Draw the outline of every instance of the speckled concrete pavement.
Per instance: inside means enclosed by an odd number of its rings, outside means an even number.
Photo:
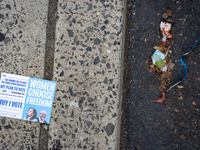
[[[81,1],[67,0],[69,1],[59,0],[57,11],[56,36],[54,58],[54,63],[53,80],[57,82],[57,88],[53,106],[51,122],[49,126],[49,134],[48,149],[70,149],[119,149],[121,94],[123,54],[124,24],[126,0],[81,0]],[[1,72],[5,72],[22,75],[40,78],[44,78],[44,68],[45,50],[48,1],[39,1],[1,0],[0,19],[0,32],[5,35],[5,39],[0,43],[1,47],[1,59],[0,57]],[[38,144],[40,124],[6,118],[1,117],[0,128],[1,149],[38,149]]]
[[[0,0],[0,31],[1,35],[0,50],[0,72],[5,72],[15,74],[28,76],[40,78],[43,78],[44,74],[45,42],[46,44],[46,28],[48,9],[48,1],[22,0]],[[24,121],[15,119],[0,117],[0,149],[4,150],[29,149],[37,149],[38,145],[39,134],[40,124],[38,123]]]
[[[56,39],[54,61],[54,72],[53,79],[58,82],[53,109],[50,127],[50,131],[49,148],[74,149],[118,149],[119,143],[119,125],[121,113],[120,112],[121,86],[121,67],[123,61],[122,57],[123,41],[123,30],[124,8],[125,5],[123,0],[116,1],[100,0],[91,1],[91,0],[78,1],[70,0],[67,1],[61,0],[58,3],[58,18],[56,32]]]

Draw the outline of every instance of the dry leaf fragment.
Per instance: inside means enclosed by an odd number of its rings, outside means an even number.
[[[185,122],[180,122],[179,124],[180,126],[184,126],[185,124]]]
[[[167,63],[171,62],[170,58],[167,56],[166,56],[164,60],[167,62],[165,63]],[[169,69],[168,71],[170,71]]]
[[[172,11],[171,10],[167,10],[167,12],[168,16],[172,16]]]
[[[181,89],[185,87],[183,86],[177,85],[178,86],[176,87]]]
[[[165,57],[167,57],[169,50],[171,46],[169,46],[166,53],[165,52]]]
[[[163,72],[159,69],[160,68],[155,67],[156,72],[161,73]]]
[[[150,72],[156,71],[155,70],[155,66],[153,65],[149,65],[150,67]]]
[[[178,100],[183,100],[183,96],[179,96],[181,97],[178,97]]]
[[[166,82],[163,78],[161,81],[161,85],[164,86],[166,86]]]
[[[175,64],[171,62],[167,64],[167,67],[169,71],[173,69],[175,65]]]
[[[194,102],[193,100],[192,105],[196,106],[195,100]]]
[[[186,138],[184,134],[181,134],[180,137],[181,139],[185,139]]]
[[[158,50],[162,52],[165,50],[161,47],[159,46],[157,46],[152,47],[156,50]]]
[[[162,71],[161,78],[168,78],[171,74],[172,73],[168,71],[164,71],[163,73]]]
[[[154,69],[155,67],[153,64],[148,66],[150,66],[150,68]]]
[[[175,112],[179,112],[179,111],[176,107],[174,110]]]
[[[160,47],[165,50],[167,50],[167,48],[161,44]]]

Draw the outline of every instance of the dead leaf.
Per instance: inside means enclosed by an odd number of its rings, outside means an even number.
[[[179,92],[178,96],[182,96],[182,92]]]
[[[166,82],[163,78],[161,81],[161,85],[164,86],[166,86]]]
[[[179,111],[176,107],[174,110],[175,112],[179,112]]]
[[[200,80],[200,77],[198,77],[197,80]]]
[[[181,89],[185,87],[183,86],[177,85],[178,86],[176,87]]]
[[[165,52],[165,57],[169,56],[168,55],[169,50],[171,46],[169,46],[166,53]]]
[[[165,50],[167,50],[167,48],[161,44],[160,47]]]
[[[181,97],[178,97],[178,100],[183,100],[183,96],[179,96]]]
[[[154,70],[155,66],[153,64],[148,66],[150,66],[150,68],[153,68]]]
[[[161,44],[166,47],[167,46],[168,46],[167,42],[161,41]]]
[[[161,78],[168,78],[171,74],[172,73],[168,71],[164,71],[163,73],[162,71]]]
[[[165,63],[167,63],[171,62],[170,58],[167,56],[166,56],[164,60],[167,62]]]
[[[152,47],[156,50],[158,50],[162,52],[165,50],[161,47],[159,46],[157,46]]]
[[[149,65],[150,67],[150,72],[154,72],[155,70],[155,66],[153,65]]]
[[[167,10],[167,12],[168,16],[172,16],[172,11],[171,10]]]
[[[162,72],[159,68],[155,67],[155,69],[158,73],[162,73]]]
[[[179,124],[180,126],[184,126],[185,124],[185,122],[180,122]]]
[[[164,90],[165,88],[166,90],[165,86],[162,85],[158,87],[160,92],[163,92]]]
[[[166,81],[163,79],[161,79],[161,86],[160,84],[159,89],[162,93],[164,90],[165,88],[166,90]]]
[[[194,102],[193,100],[192,105],[196,106],[195,100]]]
[[[171,62],[170,61],[167,65],[167,67],[170,71],[171,70],[174,68],[175,64]]]
[[[185,139],[186,138],[184,134],[181,134],[180,137],[181,139]]]

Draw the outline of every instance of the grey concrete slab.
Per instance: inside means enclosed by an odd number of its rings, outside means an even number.
[[[53,79],[58,82],[57,85],[57,90],[54,101],[52,115],[49,132],[49,149],[96,149],[118,149],[119,141],[119,120],[121,115],[120,111],[121,83],[120,84],[122,54],[123,36],[122,32],[123,28],[124,6],[124,0],[115,1],[117,0],[108,1],[98,0],[93,1],[89,0],[78,1],[70,0],[67,1],[61,0],[58,3],[58,18],[56,30],[56,37],[54,61],[54,72]]]
[[[2,38],[0,44],[0,72],[5,72],[15,74],[28,76],[40,78],[43,78],[44,74],[44,62],[45,52],[46,32],[47,16],[48,4],[48,0],[44,1],[40,0],[37,1],[33,0],[0,0],[0,32]],[[1,149],[10,149],[8,150],[17,149],[37,149],[40,123],[30,123],[25,121],[13,119],[8,118],[0,117],[0,129]]]

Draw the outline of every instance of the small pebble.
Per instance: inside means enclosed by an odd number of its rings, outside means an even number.
[[[90,76],[91,78],[94,77],[94,73],[90,73]]]
[[[0,33],[0,42],[4,40],[5,38],[4,34]]]
[[[99,12],[97,12],[98,17],[101,13]]]
[[[111,51],[109,50],[107,50],[107,53],[111,53]]]

